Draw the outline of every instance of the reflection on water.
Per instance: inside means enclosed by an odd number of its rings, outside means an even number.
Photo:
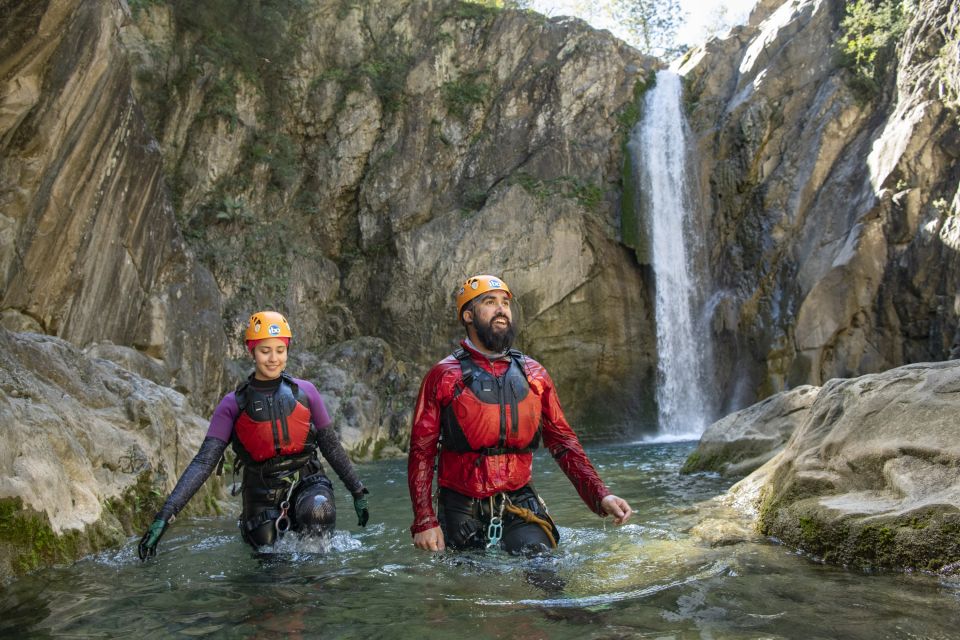
[[[955,638],[960,627],[960,586],[928,575],[870,575],[822,565],[765,541],[710,548],[688,532],[699,519],[693,506],[725,491],[729,482],[710,476],[679,476],[677,472],[692,443],[592,448],[590,454],[615,493],[629,499],[638,513],[628,526],[616,528],[590,514],[551,459],[538,453],[535,480],[561,529],[561,547],[554,555],[530,560],[497,553],[431,554],[413,549],[408,529],[411,515],[402,460],[360,466],[361,474],[371,487],[371,525],[358,531],[347,496],[338,494],[341,530],[325,542],[285,540],[272,554],[255,555],[241,542],[231,518],[180,520],[167,531],[157,558],[142,565],[135,555],[135,541],[68,566],[38,572],[0,590],[0,637],[163,637],[446,638],[457,636],[483,638],[751,638]]]

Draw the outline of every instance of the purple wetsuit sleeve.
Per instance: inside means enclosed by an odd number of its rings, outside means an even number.
[[[239,409],[234,392],[229,392],[221,401],[215,410],[211,418],[206,437],[214,438],[229,443],[231,438],[235,422],[239,414]]]
[[[311,382],[298,379],[294,380],[307,398],[313,423],[315,427],[318,431],[329,426],[332,421],[323,402],[318,390]]]
[[[358,496],[363,489],[363,485],[358,475],[340,441],[321,397],[315,386],[308,381],[295,379],[295,381],[307,397],[317,435],[317,444],[321,453],[350,492]]]

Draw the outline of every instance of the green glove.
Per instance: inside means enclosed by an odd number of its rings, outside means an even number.
[[[157,545],[168,525],[167,521],[161,518],[156,518],[142,537],[138,545],[138,555],[141,561],[145,561],[148,556],[155,556]]]
[[[355,511],[358,517],[358,525],[364,528],[369,519],[368,502],[365,496],[369,494],[369,492],[365,487],[363,489],[353,494],[353,498]]]

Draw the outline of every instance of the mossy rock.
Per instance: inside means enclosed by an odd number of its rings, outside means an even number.
[[[146,471],[138,475],[136,483],[127,489],[122,496],[107,501],[103,506],[102,519],[81,529],[71,529],[58,534],[53,529],[47,514],[25,505],[19,496],[0,498],[0,579],[5,581],[43,567],[72,562],[79,558],[105,548],[121,545],[130,536],[140,532],[152,521],[163,502],[165,495],[155,483],[152,472]],[[223,494],[223,486],[219,478],[213,478],[192,501],[187,514],[219,514],[221,510],[216,497]]]
[[[907,514],[870,516],[858,515],[841,515],[821,505],[818,498],[809,498],[784,506],[762,509],[758,527],[760,532],[831,564],[867,569],[938,571],[943,567],[960,561],[960,512],[953,507],[930,507]]]

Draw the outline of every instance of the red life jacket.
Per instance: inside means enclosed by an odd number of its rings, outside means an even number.
[[[311,454],[315,447],[311,423],[311,414],[306,396],[288,374],[283,373],[278,388],[272,392],[264,392],[251,385],[249,380],[236,389],[235,395],[240,413],[234,425],[234,448],[240,456],[258,463],[279,456],[291,456],[307,452]]]
[[[467,351],[461,348],[453,353],[460,363],[463,387],[458,385],[452,402],[443,409],[441,417],[441,447],[449,451],[479,453],[483,455],[501,455],[515,453],[528,453],[539,447],[541,400],[532,394],[522,364],[523,355],[517,350],[510,350],[511,361],[508,370],[499,378],[475,365]]]

